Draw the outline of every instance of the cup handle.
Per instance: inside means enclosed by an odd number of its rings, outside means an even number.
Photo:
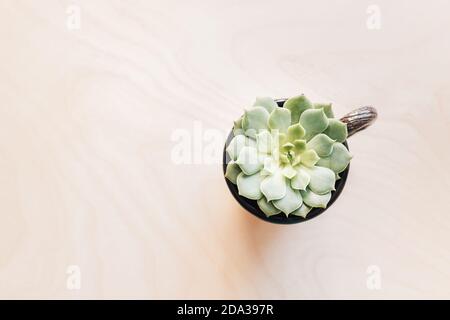
[[[352,136],[353,134],[366,128],[372,124],[377,118],[378,114],[375,108],[369,106],[365,106],[354,110],[344,116],[340,120],[345,123],[346,123],[348,131],[348,137]]]

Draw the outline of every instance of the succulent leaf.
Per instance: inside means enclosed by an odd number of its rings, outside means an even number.
[[[288,142],[287,136],[286,133],[283,133],[278,130],[279,129],[275,129],[271,131],[278,139],[278,145],[281,146],[286,143]]]
[[[320,158],[315,151],[316,150],[309,149],[302,153],[301,156],[300,161],[301,159],[301,163],[308,167],[313,167],[320,159]]]
[[[241,150],[238,157],[236,161],[235,161],[246,175],[251,175],[260,171],[263,166],[263,160],[255,147],[244,146]]]
[[[255,147],[256,145],[255,141],[241,134],[242,135],[237,135],[232,139],[227,148],[226,151],[232,160],[236,160],[242,148],[246,146],[250,146]]]
[[[295,148],[295,145],[289,142],[288,142],[284,144],[283,144],[281,149],[282,151],[287,153]]]
[[[290,160],[287,154],[283,152],[280,152],[279,155],[279,159],[281,164],[285,165],[290,163]]]
[[[256,106],[263,107],[270,113],[279,106],[277,104],[271,97],[257,97],[254,103],[253,102],[253,106]]]
[[[333,150],[331,154],[327,157],[320,159],[316,165],[329,168],[336,173],[340,173],[346,169],[352,157],[345,146],[341,143],[335,142],[333,146]]]
[[[305,136],[307,141],[308,141],[316,135],[323,132],[327,128],[328,124],[328,119],[322,109],[307,109],[300,117],[300,124],[302,125],[306,132]]]
[[[234,121],[233,132],[234,136],[241,135],[239,134],[243,134],[242,123],[243,116],[242,116],[238,119]]]
[[[307,143],[307,147],[316,151],[316,152],[319,157],[325,157],[330,155],[332,151],[333,145],[335,141],[335,140],[330,139],[327,135],[321,133],[315,136]]]
[[[291,123],[296,125],[299,121],[301,114],[306,110],[312,108],[312,104],[302,93],[302,95],[290,98],[284,103],[284,108],[290,110],[291,114]]]
[[[268,125],[270,129],[274,130],[278,130],[282,133],[286,133],[291,123],[291,114],[289,110],[284,108],[277,108],[272,111],[272,112],[269,117],[268,121]]]
[[[330,169],[323,167],[316,166],[312,168],[304,168],[309,173],[310,177],[310,182],[308,186],[314,193],[322,195],[330,192],[334,190],[335,180],[335,173]]]
[[[265,176],[268,176],[274,174],[279,168],[278,163],[272,157],[268,157],[264,159],[263,169],[261,170],[261,174]]]
[[[312,208],[308,206],[304,203],[303,204],[300,208],[299,208],[291,213],[293,215],[299,216],[305,218],[306,218],[307,214],[312,210]]]
[[[286,192],[285,196],[279,200],[275,200],[274,199],[273,204],[276,208],[280,210],[287,216],[292,212],[297,209],[302,205],[302,197],[299,191],[294,189],[292,189],[290,185],[287,185]]]
[[[324,112],[328,118],[334,118],[334,114],[332,110],[332,104],[330,103],[314,103],[314,106],[312,106],[316,109],[323,109]]]
[[[328,128],[324,131],[325,134],[330,137],[330,138],[342,143],[347,139],[348,134],[347,125],[344,123],[338,120],[334,119],[330,119],[329,122]]]
[[[261,183],[260,188],[262,193],[268,201],[277,200],[283,198],[286,194],[287,185],[285,176],[282,174],[281,170],[277,170],[273,175],[266,177]]]
[[[307,144],[305,140],[295,140],[293,144],[294,144],[294,150],[296,154],[300,154],[304,152],[306,150]]]
[[[305,134],[305,131],[303,127],[298,123],[288,127],[287,134],[287,139],[292,142],[303,138]]]
[[[256,138],[257,148],[260,153],[265,153],[269,154],[272,152],[273,146],[273,138],[270,132],[268,131],[262,131],[256,135]]]
[[[286,165],[282,170],[283,175],[290,180],[296,176],[297,172],[291,165]]]
[[[227,166],[226,170],[225,177],[229,180],[234,184],[238,183],[237,182],[237,176],[242,172],[240,168],[234,161],[230,161]]]
[[[269,203],[265,197],[263,197],[257,201],[257,203],[259,207],[264,213],[267,217],[269,217],[273,215],[279,214],[281,211],[274,206],[270,201]]]
[[[297,173],[295,177],[291,180],[291,187],[298,190],[306,190],[306,188],[310,182],[310,176],[304,169],[304,167],[299,166],[297,169]]]
[[[331,197],[331,192],[321,195],[315,193],[309,189],[305,190],[307,191],[300,191],[303,198],[303,202],[307,205],[311,207],[325,208]]]
[[[246,110],[245,109],[244,117],[242,121],[242,126],[244,130],[246,135],[250,137],[255,138],[257,133],[261,130],[265,130],[268,129],[267,123],[269,116],[269,112],[263,107],[252,107]]]
[[[252,200],[259,200],[263,195],[260,189],[261,183],[264,177],[258,173],[251,175],[245,175],[242,171],[237,178],[237,185],[239,193],[242,196]]]

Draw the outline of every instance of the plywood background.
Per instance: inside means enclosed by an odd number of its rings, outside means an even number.
[[[67,1],[2,0],[0,10],[0,298],[406,298],[450,298],[450,38],[449,1],[239,1],[119,1],[115,0]],[[347,185],[341,197],[327,213],[307,223],[293,226],[277,226],[262,222],[244,212],[228,192],[219,163],[175,164],[170,156],[175,143],[170,139],[176,130],[194,131],[196,125],[226,133],[234,120],[257,95],[285,97],[303,92],[319,101],[332,101],[339,116],[358,106],[372,104],[380,111],[377,124],[348,141],[354,157]],[[77,290],[67,286],[71,264],[81,272],[81,287]],[[71,4],[80,9],[80,29],[71,27],[72,10],[66,11]],[[370,5],[380,11],[380,29],[371,29],[372,13]],[[373,275],[373,265],[381,285],[376,291],[367,282]]]

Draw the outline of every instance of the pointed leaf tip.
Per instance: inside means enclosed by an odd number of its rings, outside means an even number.
[[[270,113],[276,108],[278,107],[277,103],[275,102],[273,98],[269,97],[257,97],[254,103],[253,102],[253,106],[256,106],[263,107]]]
[[[278,200],[273,201],[273,205],[280,210],[287,216],[292,212],[297,209],[302,205],[302,197],[299,191],[297,190],[292,189],[290,185],[288,185],[286,189],[286,195],[282,198]]]
[[[324,132],[324,134],[325,134],[330,137],[330,138],[342,143],[347,139],[348,133],[347,125],[344,123],[336,119],[329,119],[329,124],[327,128]]]
[[[298,123],[288,127],[287,134],[287,139],[292,142],[303,138],[305,134],[305,131],[303,127]]]
[[[262,193],[266,198],[269,201],[281,199],[285,196],[287,187],[286,179],[280,169],[272,175],[267,177],[262,181],[260,188]]]
[[[264,197],[263,197],[257,201],[258,206],[268,218],[269,217],[280,213],[281,211],[278,209],[270,202]]]
[[[333,146],[333,150],[330,155],[319,160],[316,165],[329,168],[336,173],[340,173],[346,169],[352,157],[346,147],[341,143],[335,142]]]
[[[314,103],[314,108],[317,109],[322,109],[328,118],[334,118],[334,114],[332,110],[332,104],[330,103]]]
[[[312,138],[307,144],[307,147],[316,151],[317,155],[320,157],[325,157],[331,154],[333,146],[335,140],[332,139],[325,134],[321,133]]]
[[[258,173],[251,175],[245,175],[242,171],[237,177],[237,185],[239,193],[242,196],[252,200],[259,200],[263,195],[261,192],[260,187],[263,177]]]
[[[246,109],[243,118],[242,123],[242,127],[244,130],[246,135],[250,137],[255,138],[257,133],[261,130],[268,129],[267,123],[269,116],[269,112],[263,107],[253,107]]]
[[[268,120],[268,125],[270,129],[274,130],[278,130],[282,133],[286,133],[290,125],[291,119],[291,114],[289,110],[284,108],[275,108],[271,113]]]
[[[334,188],[336,179],[335,172],[328,168],[315,166],[311,168],[306,168],[306,169],[310,176],[310,182],[308,186],[314,193],[322,195],[331,192]]]
[[[291,112],[291,124],[295,124],[298,123],[301,115],[305,110],[312,108],[312,104],[306,96],[302,94],[302,95],[297,96],[290,98],[285,102],[283,107],[290,110]]]
[[[225,176],[228,180],[234,184],[238,183],[237,182],[237,176],[241,173],[241,169],[240,168],[234,161],[230,161],[227,166]]]
[[[263,166],[263,159],[258,153],[257,148],[253,147],[244,146],[241,150],[238,157],[236,161],[235,161],[246,175],[251,175],[259,171]]]
[[[301,191],[301,194],[303,198],[304,203],[310,207],[325,208],[331,198],[331,192],[323,195],[320,195],[315,193],[309,189],[305,190],[307,191]]]
[[[307,142],[316,135],[324,131],[328,126],[328,119],[322,109],[309,109],[302,113],[299,121],[305,130],[305,135]]]

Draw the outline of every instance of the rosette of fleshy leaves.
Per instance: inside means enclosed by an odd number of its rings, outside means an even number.
[[[271,97],[258,97],[252,107],[246,109],[244,115],[235,122],[233,130],[234,136],[226,150],[230,158],[225,175],[228,180],[237,185],[239,195],[256,201],[260,209],[268,216],[280,214],[301,216],[305,218],[312,208],[326,208],[340,173],[346,169],[352,157],[343,143],[348,136],[346,124],[334,118],[330,104],[313,104],[303,94],[287,100],[281,109]]]

